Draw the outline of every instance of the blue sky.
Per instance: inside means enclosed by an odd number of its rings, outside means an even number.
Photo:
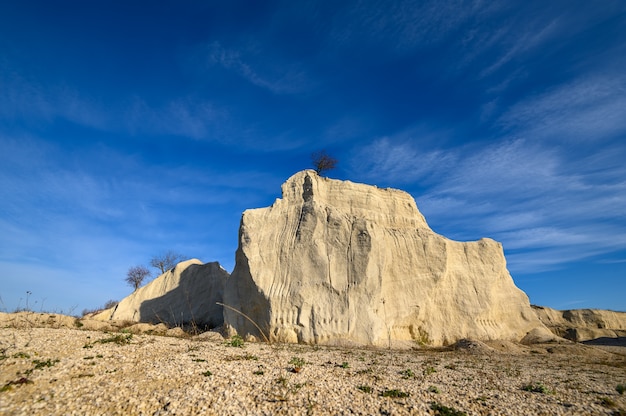
[[[292,174],[310,166],[310,154],[323,148],[340,160],[331,177],[410,191],[434,231],[462,242],[487,237],[502,241],[512,277],[533,303],[561,309],[589,307],[626,311],[626,3],[620,1],[304,1],[187,1],[183,2],[27,1],[0,3],[0,294],[0,311],[19,307],[77,313],[131,293],[124,280],[128,267],[148,263],[151,256],[170,249],[206,262],[217,261],[232,272],[242,210],[270,205],[280,194],[280,185]]]

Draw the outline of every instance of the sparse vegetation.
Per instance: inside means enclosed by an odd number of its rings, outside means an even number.
[[[231,347],[243,348],[244,344],[244,341],[242,337],[238,335],[233,335],[235,336],[231,337],[229,341],[227,341],[227,345]]]
[[[34,369],[39,369],[47,367],[51,367],[53,366],[60,361],[59,359],[55,359],[55,360],[48,359],[44,361],[35,359],[34,361],[33,359]]]
[[[0,388],[0,392],[3,392],[11,390],[14,385],[32,384],[34,382],[33,381],[25,377],[21,377],[16,380],[12,381],[10,381]]]
[[[395,389],[387,389],[380,393],[381,397],[400,398],[405,398],[410,396],[410,393]]]
[[[213,375],[211,371],[206,371],[202,373],[203,376],[208,377],[212,376]]]
[[[116,306],[119,302],[115,300],[108,300],[103,306],[98,308],[92,309],[84,309],[82,312],[82,316],[85,317],[86,315],[98,313],[103,311],[104,310],[112,308]],[[75,324],[79,327],[82,326],[82,322],[80,326],[76,324],[80,322],[77,318],[77,323]]]
[[[621,395],[626,391],[626,384],[618,384],[616,387],[616,391]]]
[[[434,367],[430,366],[427,366],[429,367],[424,368],[423,373],[424,376],[432,374],[436,372],[436,369]]]
[[[522,385],[522,390],[534,393],[548,394],[551,392],[550,391],[546,386],[541,383],[530,383],[523,386]]]
[[[428,387],[427,391],[432,393],[439,394],[441,391],[435,386],[432,385]]]
[[[365,393],[372,393],[373,391],[372,387],[365,385],[361,385],[357,386],[357,389]]]
[[[613,408],[617,407],[617,404],[611,399],[607,397],[601,397],[599,403],[603,406],[609,408]]]
[[[289,362],[292,366],[291,371],[295,373],[299,373],[302,369],[306,363],[303,358],[297,357],[292,357],[290,361]]]
[[[435,415],[440,416],[466,416],[466,412],[459,411],[453,408],[445,406],[439,403],[435,402],[433,402],[430,407],[435,413]]]
[[[406,369],[400,372],[400,373],[404,379],[414,378],[415,376],[414,372],[413,371],[409,369]]]
[[[18,352],[13,355],[13,358],[17,358],[28,359],[30,358],[30,355],[27,353],[22,352]]]
[[[226,361],[235,361],[244,360],[248,361],[251,360],[258,361],[259,357],[254,355],[248,354],[243,354],[245,355],[240,355],[230,356],[225,358]]]
[[[125,345],[130,344],[132,339],[133,335],[132,333],[128,334],[117,334],[107,338],[102,339],[95,341],[95,342],[103,344],[108,343],[114,343],[118,345]]]

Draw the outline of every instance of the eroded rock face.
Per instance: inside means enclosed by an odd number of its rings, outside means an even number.
[[[561,337],[575,341],[586,341],[601,338],[613,338],[626,337],[626,313],[613,311],[592,309],[561,310],[557,310],[546,307],[537,306],[533,306],[534,311],[542,322],[555,334]]]
[[[180,263],[151,282],[140,288],[124,299],[115,307],[94,316],[95,319],[108,320],[125,320],[149,323],[162,323],[172,326],[194,323],[200,326],[214,327],[223,324],[223,314],[222,307],[215,302],[222,302],[224,284],[229,275],[217,262],[204,264],[196,258]]]
[[[319,177],[313,170],[296,173],[282,187],[283,197],[267,208],[248,210],[242,215],[235,269],[226,284],[224,295],[225,303],[248,315],[273,339],[290,342],[387,346],[391,343],[414,341],[431,345],[450,344],[464,338],[483,340],[505,339],[518,341],[534,328],[543,326],[531,309],[527,296],[515,286],[507,270],[501,244],[489,239],[465,243],[450,240],[431,231],[410,194],[401,191]],[[240,334],[262,338],[257,328],[240,314],[224,309],[225,324]]]

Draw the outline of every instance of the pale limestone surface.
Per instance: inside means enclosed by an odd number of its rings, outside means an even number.
[[[131,321],[149,323],[164,323],[170,326],[178,326],[191,323],[201,326],[217,327],[223,323],[223,316],[222,307],[216,303],[222,301],[224,281],[230,276],[217,262],[203,264],[200,260],[192,259],[180,263],[122,300],[116,307],[106,310],[93,316],[94,319],[103,320]]]
[[[588,309],[564,310],[557,310],[546,307],[538,306],[533,306],[533,309],[541,321],[554,333],[559,336],[575,341],[586,341],[604,337],[613,338],[626,337],[626,313],[606,310]]]
[[[530,307],[528,297],[516,287],[507,269],[502,246],[489,238],[467,243],[450,240],[432,231],[419,211],[413,198],[406,192],[320,177],[313,170],[298,172],[282,185],[282,196],[271,207],[244,211],[242,216],[235,270],[227,281],[224,293],[225,303],[251,318],[273,339],[293,343],[394,346],[409,346],[417,343],[433,345],[451,344],[460,339],[493,340],[498,339],[519,341],[531,330],[549,334]],[[227,328],[244,336],[263,337],[254,325],[239,313],[225,308],[224,315]]]

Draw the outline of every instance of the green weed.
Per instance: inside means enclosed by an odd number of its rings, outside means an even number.
[[[59,359],[42,361],[35,359],[34,361],[33,359],[34,369],[39,369],[47,367],[51,367],[53,366],[60,361]]]
[[[521,387],[521,389],[528,392],[546,394],[550,394],[550,390],[544,385],[541,383],[530,383],[525,385]]]
[[[415,377],[415,376],[414,372],[410,369],[406,369],[400,372],[400,373],[404,379],[407,379]]]
[[[409,397],[410,394],[408,392],[404,392],[396,389],[388,389],[383,391],[380,395],[383,397],[398,398],[404,398]]]
[[[101,344],[110,343],[114,343],[118,345],[125,345],[130,344],[133,337],[133,333],[129,333],[127,334],[119,334],[112,336],[108,338],[101,339],[94,342],[103,343]]]
[[[233,347],[242,348],[244,345],[244,341],[242,337],[238,335],[234,335],[227,343],[228,346]]]
[[[357,389],[365,393],[372,393],[373,390],[372,387],[365,385],[361,385],[357,386]]]
[[[439,403],[435,402],[433,402],[430,407],[435,413],[435,415],[442,416],[466,416],[466,412],[459,411],[453,408],[445,406]]]

